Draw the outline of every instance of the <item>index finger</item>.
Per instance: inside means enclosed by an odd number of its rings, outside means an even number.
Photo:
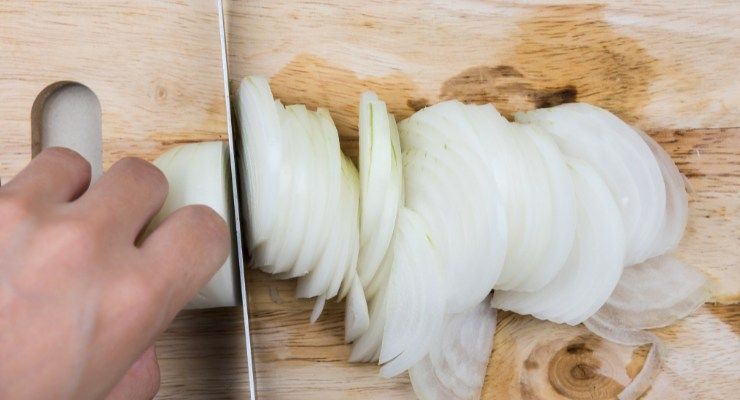
[[[230,233],[225,221],[211,208],[201,205],[191,205],[179,209],[169,216],[145,239],[140,248],[148,265],[143,272],[155,287],[167,288],[164,299],[169,305],[167,315],[173,317],[221,267],[229,254],[231,241]]]

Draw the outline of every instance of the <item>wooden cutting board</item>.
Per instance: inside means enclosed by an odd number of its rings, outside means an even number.
[[[275,94],[287,103],[297,102],[330,108],[340,131],[344,151],[356,157],[356,109],[361,90],[375,89],[399,119],[426,105],[451,97],[471,102],[492,102],[504,113],[573,101],[585,101],[605,107],[650,133],[670,153],[692,186],[691,219],[677,255],[706,273],[714,283],[713,301],[680,323],[657,332],[669,345],[666,367],[645,398],[735,398],[740,390],[740,306],[731,304],[740,301],[740,154],[740,5],[730,1],[692,2],[626,1],[516,2],[457,1],[453,2],[309,1],[226,1],[233,86],[246,74],[268,75]],[[226,139],[215,2],[194,0],[102,2],[4,0],[0,5],[0,179],[6,183],[31,157],[31,108],[42,90],[58,81],[75,81],[92,88],[101,103],[104,167],[129,154],[151,160],[168,147],[185,142]],[[414,398],[408,378],[379,379],[376,366],[345,363],[349,348],[343,344],[343,305],[331,303],[316,325],[307,323],[312,302],[294,299],[294,283],[251,272],[248,278],[259,389],[262,398],[344,399],[349,398]],[[484,391],[484,398],[529,399],[611,399],[639,370],[646,351],[603,342],[579,327],[573,329],[501,311]],[[163,380],[159,398],[243,398],[247,387],[242,348],[241,310],[231,308],[183,312],[158,342]]]

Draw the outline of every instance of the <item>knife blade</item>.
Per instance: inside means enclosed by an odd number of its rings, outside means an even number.
[[[236,148],[236,139],[233,128],[232,111],[229,78],[228,56],[223,1],[217,0],[220,39],[220,43],[225,105],[225,112],[229,151],[234,220],[235,241],[240,283],[246,355],[247,369],[249,384],[249,400],[256,400],[256,389],[250,330],[244,254],[242,244],[241,221],[240,216],[239,185],[238,172],[236,160],[237,153]]]

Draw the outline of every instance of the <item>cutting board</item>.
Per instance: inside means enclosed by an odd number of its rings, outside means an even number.
[[[426,105],[451,97],[469,102],[492,102],[504,113],[574,101],[594,102],[650,133],[670,153],[691,186],[691,218],[677,256],[707,273],[713,284],[712,302],[676,325],[656,332],[669,346],[665,369],[644,398],[734,398],[740,390],[740,305],[740,227],[740,80],[740,5],[734,2],[650,1],[531,2],[437,1],[424,2],[346,1],[226,1],[233,86],[246,74],[268,75],[275,95],[287,103],[299,102],[330,109],[340,131],[344,151],[357,157],[357,107],[360,91],[374,89],[399,119]],[[33,151],[31,111],[44,89],[60,81],[76,81],[94,91],[101,105],[103,163],[106,168],[122,156],[137,156],[151,160],[170,146],[194,141],[226,139],[215,2],[194,0],[98,2],[4,0],[0,7],[0,180],[5,183],[27,163]],[[341,399],[414,398],[406,374],[388,381],[377,377],[377,366],[345,363],[349,350],[343,342],[343,305],[330,303],[318,323],[308,324],[312,302],[294,299],[294,284],[250,271],[248,282],[259,392],[263,398]],[[581,327],[565,327],[501,311],[483,393],[485,398],[526,399],[611,399],[640,369],[647,349],[620,346],[599,340]],[[239,308],[184,311],[157,343],[163,378],[159,398],[243,398],[247,388]]]

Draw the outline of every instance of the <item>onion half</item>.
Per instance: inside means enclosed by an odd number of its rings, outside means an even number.
[[[158,226],[166,217],[183,206],[198,204],[209,206],[225,219],[229,228],[233,227],[228,151],[223,141],[191,143],[173,148],[159,156],[153,163],[165,174],[169,183],[168,195],[163,205],[146,230],[150,232]],[[185,306],[190,309],[233,306],[239,303],[239,283],[238,273],[232,261],[234,257],[233,250],[234,243],[232,241],[232,251],[224,263],[205,286],[201,288],[193,299]]]

